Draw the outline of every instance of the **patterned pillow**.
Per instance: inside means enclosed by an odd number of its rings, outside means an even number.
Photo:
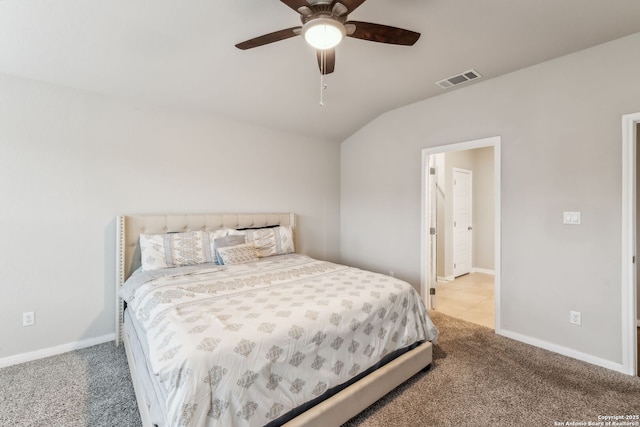
[[[295,252],[292,227],[286,226],[278,226],[276,227],[240,230],[230,230],[228,234],[242,234],[246,235],[246,242],[255,244],[256,252],[258,257],[265,257],[286,254]]]
[[[214,262],[214,257],[211,249],[211,242],[214,238],[223,236],[227,234],[227,230],[217,230],[213,232],[205,231],[198,231],[179,233],[173,233],[152,235],[144,234],[140,234],[141,262],[143,270],[151,270]]]
[[[232,246],[220,247],[216,249],[216,253],[222,261],[223,265],[230,265],[250,262],[258,259],[255,246],[250,243],[243,243],[243,244]]]
[[[216,264],[224,264],[218,253],[216,249],[224,247],[234,246],[246,243],[246,235],[228,235],[226,236],[217,238],[213,240],[212,249],[215,259]]]

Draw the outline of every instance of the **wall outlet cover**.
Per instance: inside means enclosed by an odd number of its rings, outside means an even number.
[[[581,313],[576,311],[570,311],[570,313],[569,320],[571,324],[577,325],[581,325]]]
[[[33,312],[24,312],[23,315],[23,326],[31,326],[35,324],[35,313]]]

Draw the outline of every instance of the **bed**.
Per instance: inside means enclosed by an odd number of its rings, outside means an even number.
[[[124,343],[143,426],[339,426],[420,371],[428,369],[432,361],[432,345],[438,334],[416,292],[409,284],[390,277],[319,260],[296,253],[296,215],[288,213],[267,214],[233,214],[121,216],[117,218],[117,241],[116,344]],[[179,256],[168,250],[169,242],[184,249]],[[193,252],[192,235],[200,239]]]

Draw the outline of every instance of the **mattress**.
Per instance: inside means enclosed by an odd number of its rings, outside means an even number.
[[[160,418],[171,426],[260,426],[277,423],[301,405],[320,398],[334,388],[352,381],[385,359],[408,347],[437,339],[437,330],[429,318],[420,297],[409,284],[390,277],[294,254],[266,258],[256,262],[227,266],[204,265],[134,273],[120,290],[135,321],[124,332],[135,331],[140,343],[136,364],[143,362],[151,380],[144,388],[164,404],[152,410],[152,420]]]

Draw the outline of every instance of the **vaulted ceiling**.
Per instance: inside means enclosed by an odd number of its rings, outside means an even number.
[[[278,0],[0,0],[0,72],[145,103],[229,117],[286,131],[341,141],[383,112],[449,91],[438,87],[434,82],[469,69],[477,70],[485,80],[640,31],[640,0],[368,0],[351,14],[350,19],[401,27],[422,33],[413,47],[395,46],[348,38],[336,48],[336,71],[324,77],[323,107],[320,103],[321,81],[314,51],[300,36],[242,52],[234,44],[269,32],[300,25],[299,14]]]

